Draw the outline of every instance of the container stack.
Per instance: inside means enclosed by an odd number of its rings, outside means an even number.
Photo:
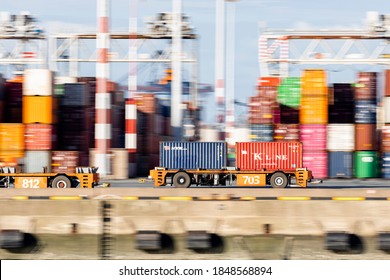
[[[299,111],[301,92],[301,79],[298,77],[288,77],[283,79],[277,89],[277,100],[279,104],[280,116],[280,123],[274,123],[274,141],[278,142],[293,141],[299,141]]]
[[[354,167],[354,173],[356,178],[373,178],[378,177],[379,173],[378,165],[379,167],[378,152],[376,122],[376,108],[377,86],[377,76],[375,72],[360,72],[358,75],[358,80],[355,86],[355,144]]]
[[[0,123],[4,122],[4,116],[5,104],[4,100],[5,94],[5,78],[4,80],[1,74],[0,75]]]
[[[390,178],[390,70],[386,70],[384,73],[384,95],[383,99],[384,115],[384,124],[381,131],[381,141],[382,163],[382,177],[386,178]]]
[[[55,107],[55,102],[53,96],[53,75],[51,71],[46,69],[28,69],[24,71],[23,94],[23,116],[25,147],[24,171],[29,173],[38,172],[42,172],[45,166],[49,172],[51,165],[51,159],[52,139],[55,131],[56,116],[53,112]]]
[[[327,139],[328,161],[328,174],[330,178],[349,178],[353,177],[353,153],[355,149],[355,136],[354,113],[354,91],[351,84],[343,84],[339,83],[334,85],[329,91],[329,104],[328,108],[329,112],[329,123],[327,127]]]
[[[137,155],[137,175],[144,175],[148,173],[150,169],[152,169],[158,165],[159,151],[159,146],[160,136],[156,132],[156,126],[157,100],[156,96],[153,94],[143,94],[139,93],[133,97],[136,101],[137,109]]]
[[[24,128],[23,124],[19,123],[0,123],[0,166],[16,166],[20,164],[20,160],[24,155]]]
[[[59,124],[58,130],[59,140],[59,150],[68,151],[79,151],[79,165],[88,166],[88,153],[90,146],[93,142],[91,139],[91,135],[90,131],[94,129],[94,121],[91,117],[90,113],[92,105],[91,103],[91,92],[88,84],[80,82],[81,83],[68,83],[64,85],[64,92],[60,102],[60,108],[59,113],[61,122]]]
[[[22,123],[22,103],[23,89],[23,85],[22,80],[18,81],[8,81],[5,83],[4,112],[3,119],[4,123]]]
[[[300,115],[300,140],[303,145],[303,165],[311,169],[315,178],[326,178],[328,174],[328,158],[326,148],[326,129],[328,121],[328,92],[326,78],[326,74],[324,70],[304,70],[302,77],[302,89]]]
[[[249,115],[248,124],[250,132],[250,138],[252,142],[272,142],[274,133],[274,123],[280,123],[280,114],[279,107],[276,100],[277,92],[277,86],[279,85],[280,79],[275,77],[261,77],[258,82],[257,91],[257,95],[250,98],[249,107]]]

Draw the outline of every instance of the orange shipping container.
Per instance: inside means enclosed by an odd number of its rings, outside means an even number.
[[[52,96],[23,96],[23,123],[26,124],[40,123],[45,124],[53,124],[53,100]]]
[[[328,124],[328,101],[327,96],[305,96],[307,97],[302,96],[301,100],[300,117],[300,124]]]
[[[259,77],[258,80],[258,86],[276,87],[280,84],[280,78],[278,77]]]
[[[326,80],[326,74],[324,70],[305,70],[302,76],[302,81],[301,85],[302,95],[328,95],[328,92]]]
[[[377,137],[376,124],[355,124],[355,150],[358,151],[376,151],[378,148]]]
[[[1,123],[0,126],[0,151],[23,151],[24,149],[24,128],[23,124],[5,123]]]

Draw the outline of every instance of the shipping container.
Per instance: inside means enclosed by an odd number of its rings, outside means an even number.
[[[390,152],[384,152],[386,153],[382,153],[382,157],[381,161],[382,163],[381,173],[383,178],[390,179]]]
[[[334,84],[332,90],[329,90],[329,101],[328,112],[329,116],[328,117],[329,123],[348,124],[353,124],[355,120],[355,106],[354,93],[353,88],[351,84]]]
[[[53,74],[50,70],[46,69],[25,69],[24,72],[23,95],[32,96],[53,96]]]
[[[383,102],[384,118],[384,123],[390,123],[390,96],[386,96],[383,98]]]
[[[263,98],[267,98],[273,101],[276,101],[277,95],[277,87],[275,86],[259,86],[257,89],[257,96]]]
[[[24,150],[24,128],[23,124],[5,123],[0,123],[0,151],[17,151]]]
[[[326,140],[327,145],[326,147],[328,151],[355,151],[355,125],[351,124],[328,124],[327,127],[327,142]]]
[[[353,176],[353,152],[341,151],[333,151],[328,153],[328,166],[329,178],[352,178]]]
[[[255,142],[272,142],[274,137],[274,126],[271,124],[250,124],[248,125],[249,131],[249,135],[250,141]]]
[[[308,95],[311,96],[320,96],[320,97],[329,95],[328,94],[328,92],[326,78],[326,73],[324,70],[316,69],[308,69],[303,71],[301,82],[301,90],[302,96]]]
[[[390,95],[390,71],[388,68],[386,71],[385,69],[384,76],[384,96],[389,97]]]
[[[355,99],[358,100],[371,100],[376,99],[377,95],[377,73],[375,72],[359,72],[358,75],[357,79],[357,83],[355,85]]]
[[[301,92],[301,78],[297,77],[286,77],[278,87],[277,100],[280,104],[290,107],[295,108],[299,108],[300,104]]]
[[[156,98],[154,94],[149,94],[145,93],[143,94],[136,94],[134,97],[137,106],[137,110],[143,113],[155,113],[156,111]]]
[[[24,151],[25,150],[16,150],[10,151],[4,150],[0,150],[0,166],[19,166],[22,161],[23,163]]]
[[[377,119],[376,116],[376,100],[374,99],[372,100],[356,100],[355,103],[355,123],[368,124],[375,124]]]
[[[376,151],[356,151],[354,155],[354,173],[356,178],[374,178],[379,177],[379,162],[378,155]]]
[[[279,142],[291,142],[291,141],[295,142],[299,141],[299,124],[275,124],[274,127],[274,141]]]
[[[327,126],[325,125],[319,124],[301,124],[300,127],[300,141],[302,142],[304,151],[324,150],[326,149],[327,133]]]
[[[23,84],[18,82],[6,82],[5,85],[5,100],[7,107],[21,107],[22,105],[23,88]]]
[[[274,77],[270,76],[272,77],[259,77],[258,80],[258,86],[276,87],[278,86],[280,82],[280,78],[278,77]]]
[[[282,105],[279,106],[280,110],[280,123],[283,124],[299,124],[299,109],[297,109],[290,107]]]
[[[2,100],[0,100],[0,123],[3,123],[4,121],[5,105],[4,101]]]
[[[86,83],[66,83],[68,84],[64,84],[64,94],[61,100],[61,105],[66,106],[93,106],[95,105],[90,103],[91,99],[91,92],[88,84]]]
[[[26,124],[40,123],[43,124],[53,124],[53,96],[23,96],[23,123]]]
[[[59,173],[75,172],[75,167],[80,166],[79,162],[80,152],[78,151],[52,151],[51,156],[51,166],[52,172]]]
[[[160,165],[168,169],[186,169],[190,170],[203,169],[221,169],[227,166],[227,144],[224,142],[183,142],[174,141],[170,142],[160,142]]]
[[[308,95],[303,95],[301,98],[301,105],[299,119],[301,124],[328,124],[328,99],[326,95],[322,96]]]
[[[389,152],[390,152],[390,125],[384,125],[386,126],[382,126],[380,130],[381,137],[380,144],[381,151],[386,153]]]
[[[51,172],[51,152],[49,151],[27,151],[25,152],[24,161],[24,172],[27,173],[33,173],[44,172],[45,169],[47,173],[48,172]]]
[[[303,166],[309,168],[312,172],[314,178],[319,179],[327,178],[328,174],[328,153],[325,151],[304,151],[303,154]]]
[[[376,128],[376,124],[356,124],[355,127],[355,150],[360,151],[374,151],[378,149],[378,145],[377,141],[378,141]]]
[[[302,167],[302,144],[298,142],[272,142],[268,143],[260,142],[238,142],[236,145],[236,167],[240,170],[291,170]]]
[[[24,132],[25,150],[50,150],[54,147],[53,143],[56,142],[57,135],[53,125],[41,124],[26,124],[24,127]]]

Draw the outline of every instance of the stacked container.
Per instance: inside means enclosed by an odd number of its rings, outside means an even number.
[[[17,123],[1,123],[0,126],[0,166],[16,166],[24,155],[24,128],[23,124]]]
[[[311,169],[315,178],[326,178],[328,174],[328,158],[326,148],[326,126],[328,122],[328,92],[326,80],[326,74],[324,70],[304,70],[302,77],[302,89],[300,115],[300,140],[303,145],[303,165]]]
[[[5,94],[5,81],[0,73],[0,122],[1,124],[4,120],[4,116],[5,104],[4,100]]]
[[[59,146],[60,150],[69,151],[79,151],[79,164],[84,166],[88,165],[88,152],[90,147],[94,143],[91,138],[91,130],[94,131],[94,120],[90,114],[92,105],[91,103],[91,92],[88,84],[80,82],[81,83],[68,83],[64,85],[64,92],[60,104],[60,121],[58,131],[60,141],[59,142]]]
[[[53,98],[53,75],[51,71],[46,69],[28,69],[24,71],[23,94],[23,122],[25,127],[24,131],[25,147],[26,151],[24,165],[24,171],[30,173],[43,171],[44,166],[50,171],[51,161],[52,138],[55,134],[54,123],[57,122],[53,113],[55,106],[55,102]]]
[[[358,75],[358,80],[355,86],[355,144],[354,167],[355,178],[373,178],[379,176],[378,151],[376,125],[376,108],[377,86],[377,76],[375,72],[360,72]]]
[[[353,153],[355,149],[355,136],[354,113],[354,91],[351,84],[334,84],[329,93],[329,123],[327,127],[327,139],[328,161],[328,174],[330,178],[349,178],[353,177]]]
[[[4,123],[22,123],[22,103],[23,89],[23,85],[22,81],[17,81],[13,82],[7,81],[5,84],[5,90],[4,88],[5,93],[4,102],[4,112],[3,119]]]
[[[382,163],[382,177],[386,178],[390,178],[390,70],[386,70],[384,73],[384,94],[383,98],[384,116],[384,125],[381,131],[381,141]]]
[[[283,79],[281,83],[277,89],[277,100],[279,104],[280,116],[280,123],[275,123],[274,130],[274,141],[278,142],[293,141],[299,141],[299,110],[301,94],[301,79],[298,77],[288,77]]]
[[[257,95],[250,98],[249,107],[249,119],[248,119],[250,134],[250,138],[252,142],[273,142],[273,133],[274,129],[273,124],[280,122],[280,112],[279,107],[276,100],[277,94],[277,86],[279,85],[280,79],[275,77],[261,77],[258,82],[257,91]]]

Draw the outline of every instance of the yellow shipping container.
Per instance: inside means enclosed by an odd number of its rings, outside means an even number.
[[[23,150],[13,151],[6,151],[0,150],[0,166],[17,166],[18,164],[18,159],[20,159],[24,157],[24,152]]]
[[[310,94],[311,95],[328,95],[327,91],[326,72],[323,70],[305,70],[303,73],[301,81],[301,89],[302,95]]]
[[[23,96],[23,124],[32,124],[36,123],[47,124],[53,124],[53,100],[52,96]]]
[[[24,125],[22,124],[8,123],[0,123],[0,151],[4,151],[5,153],[17,151],[17,152],[25,150],[24,149]]]
[[[327,96],[314,96],[306,97],[302,96],[301,101],[301,105],[299,113],[300,123],[303,124],[328,124],[328,100]]]

